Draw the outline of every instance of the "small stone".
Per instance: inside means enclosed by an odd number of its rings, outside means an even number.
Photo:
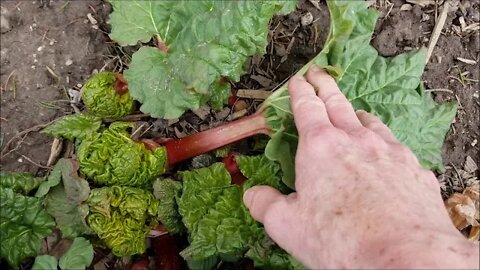
[[[308,12],[302,16],[301,19],[301,25],[304,26],[310,25],[313,21],[313,15],[309,12]]]
[[[69,59],[65,62],[66,67],[67,66],[69,66],[73,64],[73,60]]]
[[[479,92],[477,91],[476,93],[475,91],[472,95],[473,97],[478,99],[479,97]]]
[[[408,4],[403,4],[400,8],[401,11],[408,11],[412,10],[413,6],[412,8],[412,5]]]
[[[478,141],[477,139],[474,139],[471,144],[472,147],[476,146],[476,145]]]

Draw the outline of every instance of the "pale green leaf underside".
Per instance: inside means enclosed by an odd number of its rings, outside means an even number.
[[[48,255],[42,255],[36,257],[34,263],[32,267],[32,270],[42,270],[53,269],[51,270],[57,269],[58,263],[56,258],[52,256]]]
[[[362,109],[373,113],[380,117],[392,130],[399,140],[407,145],[414,151],[422,165],[427,168],[443,170],[441,151],[444,137],[456,112],[455,104],[436,104],[428,94],[424,92],[421,86],[421,79],[425,63],[425,49],[419,50],[389,58],[379,56],[377,51],[369,44],[378,15],[362,1],[349,1],[329,0],[328,4],[331,18],[331,24],[329,36],[322,52],[296,74],[305,74],[311,64],[316,64],[334,72],[339,87],[347,97],[355,109]],[[287,90],[287,86],[283,84],[265,103],[269,123],[277,132],[273,134],[272,139],[266,147],[266,156],[281,163],[283,171],[287,170],[290,177],[284,178],[284,182],[290,186],[294,183],[292,164],[296,150],[292,146],[289,152],[286,145],[296,144],[297,140],[291,130],[287,134],[286,129],[293,125],[293,116],[291,112]]]
[[[93,247],[89,240],[82,237],[78,237],[74,239],[72,244],[65,254],[61,257],[59,261],[59,265],[61,269],[84,269],[91,264],[93,259],[94,253]]]
[[[111,16],[110,21],[112,28],[111,38],[123,45],[132,45],[139,41],[147,42],[153,35],[169,47],[168,54],[155,48],[143,48],[134,54],[130,68],[125,73],[131,95],[136,99],[143,103],[141,110],[155,117],[174,118],[179,117],[186,109],[196,109],[210,99],[214,99],[215,106],[228,89],[224,88],[212,87],[213,83],[224,77],[236,82],[245,71],[245,64],[249,56],[264,54],[267,43],[268,28],[271,17],[283,7],[284,1],[121,1],[112,1],[114,11]],[[290,9],[294,6],[289,4]]]

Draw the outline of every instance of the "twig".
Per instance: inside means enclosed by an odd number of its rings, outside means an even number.
[[[0,153],[0,158],[2,158],[4,157],[11,152],[13,151],[8,151],[9,147],[13,142],[19,138],[20,138],[27,135],[31,132],[34,132],[44,128],[56,121],[58,119],[55,119],[45,124],[40,124],[27,129],[21,132],[20,132],[11,138],[4,146],[1,152]]]
[[[28,157],[22,154],[20,154],[23,158],[31,163],[36,166],[42,168],[46,169],[50,169],[52,167],[42,165],[34,161]]]
[[[242,98],[257,99],[264,100],[269,97],[272,93],[271,91],[259,90],[243,89],[239,89],[237,92],[237,96]]]
[[[124,122],[134,122],[146,117],[150,117],[149,116],[148,114],[132,114],[134,115],[129,115],[119,119],[111,119],[107,118],[103,120],[108,123],[109,122],[119,121]]]
[[[445,2],[443,9],[439,18],[434,28],[434,30],[432,36],[431,36],[428,48],[427,53],[426,63],[428,63],[434,49],[443,29],[445,22],[447,18],[448,12],[450,8],[450,6],[449,2]]]
[[[427,92],[447,92],[453,94],[454,92],[452,90],[448,89],[439,88],[437,89],[429,89],[424,91]]]
[[[8,87],[9,81],[13,74],[15,73],[16,69],[14,69],[9,75],[6,80],[4,89],[5,89],[6,92],[8,89]]]
[[[47,166],[52,166],[58,159],[62,150],[63,143],[62,145],[63,140],[56,138],[54,138],[53,142],[52,142],[50,154],[47,162]]]

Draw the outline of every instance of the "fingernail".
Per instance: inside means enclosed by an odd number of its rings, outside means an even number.
[[[254,193],[254,191],[250,189],[249,189],[244,193],[243,198],[243,200],[246,207],[249,208],[249,206],[250,206],[253,199]]]
[[[299,80],[306,81],[304,77],[299,75],[294,75],[292,78],[296,80]]]
[[[321,71],[319,67],[314,64],[314,65],[311,66],[310,69],[312,72],[320,72]]]
[[[364,113],[367,111],[360,109],[355,111],[357,112],[355,113]]]

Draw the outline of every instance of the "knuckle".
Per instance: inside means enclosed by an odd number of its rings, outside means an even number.
[[[391,146],[392,152],[393,152],[395,156],[399,157],[401,160],[408,161],[413,161],[418,164],[418,161],[414,153],[406,146],[400,143],[396,143]]]
[[[302,109],[309,108],[317,106],[319,106],[319,103],[317,99],[314,99],[308,96],[306,96],[304,95],[297,100],[294,105],[297,109]]]

